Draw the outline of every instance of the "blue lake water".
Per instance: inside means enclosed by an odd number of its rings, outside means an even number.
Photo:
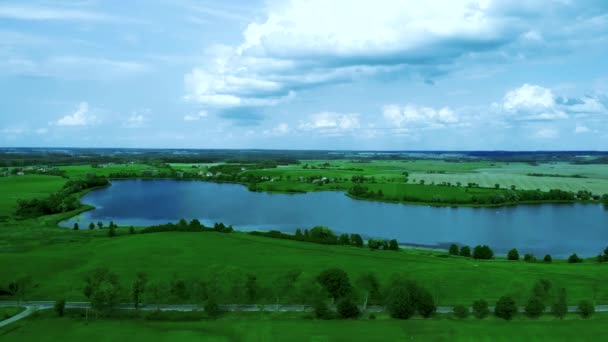
[[[89,222],[112,220],[120,225],[144,226],[177,221],[181,218],[191,219],[197,218],[208,226],[218,221],[233,225],[235,229],[244,231],[259,230],[279,230],[292,233],[297,228],[308,228],[318,225],[328,226],[338,233],[358,233],[365,237],[396,238],[400,243],[436,247],[444,247],[452,243],[472,245],[489,244],[498,254],[504,254],[509,248],[518,248],[520,253],[531,252],[541,257],[546,253],[562,257],[574,252],[584,256],[595,256],[608,245],[608,210],[602,205],[576,204],[556,204],[528,205],[494,208],[457,208],[410,205],[354,200],[339,192],[318,192],[302,194],[275,194],[251,192],[244,186],[236,184],[221,184],[197,181],[155,180],[125,180],[113,181],[110,187],[92,192],[82,198],[82,202],[97,207],[60,224],[65,227],[72,227],[75,221],[85,230]]]

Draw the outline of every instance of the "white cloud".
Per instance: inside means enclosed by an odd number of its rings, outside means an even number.
[[[330,83],[350,82],[363,78],[377,77],[389,73],[426,80],[462,66],[461,59],[482,54],[496,58],[524,58],[526,48],[544,44],[546,40],[556,44],[581,37],[582,28],[570,28],[592,16],[599,4],[580,5],[576,2],[558,1],[548,4],[544,1],[533,0],[523,3],[484,0],[418,1],[389,0],[365,1],[337,0],[328,2],[323,0],[291,0],[283,2],[269,1],[263,20],[250,23],[244,31],[242,42],[234,46],[217,46],[209,50],[199,65],[184,77],[186,88],[186,99],[220,107],[263,106],[278,104],[303,89]],[[546,119],[561,113],[541,113],[538,119]],[[563,16],[572,17],[576,15],[579,20],[573,21],[558,20]]]
[[[587,126],[581,125],[577,125],[575,129],[574,128],[574,133],[579,134],[586,133],[590,131],[590,130]]]
[[[129,118],[125,121],[123,126],[129,128],[137,128],[142,127],[145,121],[146,121],[145,116],[136,112],[133,112]]]
[[[111,18],[102,14],[89,11],[71,9],[67,8],[56,8],[28,5],[22,5],[0,4],[0,18],[5,18],[21,20],[31,20],[35,21],[42,20],[62,20],[85,21],[102,21],[111,20]]]
[[[391,125],[398,128],[419,127],[437,128],[460,123],[460,120],[456,113],[448,107],[444,107],[440,109],[436,109],[429,107],[419,106],[411,104],[407,104],[404,106],[399,106],[394,104],[392,105],[387,105],[383,107],[383,118]]]
[[[564,119],[569,116],[556,105],[556,99],[553,93],[550,89],[539,86],[525,83],[520,87],[507,92],[502,101],[502,108],[506,113],[514,115],[516,120],[549,120]]]
[[[55,123],[59,126],[84,126],[92,124],[95,122],[96,118],[94,115],[88,115],[89,110],[89,106],[87,102],[81,102],[77,110],[74,113],[64,116]]]
[[[35,131],[35,133],[39,135],[43,135],[47,133],[48,133],[48,128],[43,127],[41,128],[37,128]]]
[[[322,112],[311,115],[309,121],[300,122],[299,128],[303,130],[316,130],[328,132],[331,131],[347,131],[360,128],[361,127],[358,113],[350,113],[344,114],[333,112]]]
[[[290,128],[288,124],[286,123],[280,123],[277,125],[269,130],[265,130],[263,133],[267,135],[284,135],[289,133],[290,132]]]
[[[535,138],[542,139],[554,139],[558,137],[559,136],[559,132],[557,129],[553,128],[542,128],[538,130],[533,134],[534,139]]]
[[[197,113],[190,115],[185,115],[183,119],[185,121],[197,121],[208,116],[208,112],[206,111],[201,111]]]

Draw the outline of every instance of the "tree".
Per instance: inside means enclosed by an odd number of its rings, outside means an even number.
[[[579,303],[578,307],[578,311],[581,317],[584,318],[588,318],[592,316],[595,312],[595,307],[590,301],[584,300]]]
[[[92,222],[90,222],[88,227],[90,231],[91,230],[94,230],[95,228],[95,224]]]
[[[546,254],[543,259],[544,262],[546,263],[550,263],[552,262],[552,258],[551,255],[547,254]]]
[[[546,303],[546,302],[550,297],[552,285],[551,281],[547,279],[539,279],[535,284],[532,291],[533,295],[534,296],[539,297],[542,301]]]
[[[333,269],[328,269],[320,273],[317,278],[318,283],[322,285],[332,298],[334,300],[350,295],[352,291],[352,287],[350,283],[349,278],[346,272],[340,269],[336,268],[331,268]]]
[[[460,255],[464,257],[471,257],[471,250],[469,246],[462,246],[460,250]]]
[[[466,319],[469,314],[469,309],[463,305],[457,305],[453,307],[453,311],[454,315],[458,318],[464,319],[465,317]]]
[[[77,222],[75,222],[73,226],[73,230],[79,230],[79,226]]]
[[[459,249],[458,245],[454,244],[451,244],[449,248],[449,254],[452,255],[459,255]]]
[[[176,299],[181,302],[185,301],[187,299],[188,295],[185,280],[176,278],[174,278],[171,283],[170,286],[170,294]]]
[[[338,301],[336,307],[338,314],[341,318],[357,318],[360,314],[360,310],[350,297],[344,297]]]
[[[119,291],[119,284],[117,275],[105,267],[98,267],[85,276],[85,282],[84,293],[91,303],[91,306],[98,311],[110,311],[117,300]]]
[[[567,312],[568,312],[567,301],[566,291],[565,288],[561,288],[558,292],[556,301],[554,303],[551,308],[551,311],[554,316],[558,318],[563,319]]]
[[[482,319],[488,316],[490,311],[489,310],[488,303],[484,300],[478,300],[474,302],[473,303],[472,308],[473,314],[476,318],[481,319]]]
[[[433,297],[429,291],[421,287],[417,287],[416,290],[415,303],[416,301],[416,308],[419,314],[425,318],[431,317],[436,311],[436,306]]]
[[[139,308],[144,291],[145,292],[147,281],[148,283],[148,278],[147,274],[142,272],[138,272],[134,281],[132,285],[132,299],[134,304],[134,308],[137,309]]]
[[[473,253],[473,258],[476,259],[491,259],[493,256],[493,252],[489,246],[485,245],[478,245],[474,248]]]
[[[302,233],[302,230],[299,228],[297,228],[294,235],[295,240],[296,240],[300,241],[304,239],[304,237]]]
[[[319,319],[331,319],[333,315],[328,306],[326,302],[322,298],[318,298],[314,300],[313,307],[313,312],[315,317]]]
[[[375,274],[369,272],[363,274],[357,278],[356,282],[359,288],[363,290],[364,294],[363,309],[365,311],[367,307],[368,302],[376,303],[380,296],[380,287],[379,282]]]
[[[247,274],[246,287],[247,294],[247,298],[250,303],[253,303],[258,298],[258,294],[259,290],[257,282],[257,277],[253,274],[249,273],[251,274]]]
[[[531,297],[530,297],[525,307],[525,312],[528,317],[533,318],[537,318],[541,316],[545,310],[545,305],[542,298],[541,298],[537,296],[533,296]]]
[[[515,301],[511,297],[507,296],[501,296],[497,302],[495,307],[494,314],[498,317],[506,320],[510,320],[517,312],[517,307]]]
[[[400,248],[397,240],[395,239],[393,239],[389,241],[388,250],[398,251]]]
[[[351,234],[350,239],[352,245],[358,247],[363,247],[364,244],[363,241],[362,237],[358,234]]]
[[[583,260],[575,253],[574,253],[568,257],[568,263],[581,263]]]
[[[31,276],[21,276],[16,281],[9,283],[9,293],[17,297],[19,301],[22,301],[28,293],[32,286],[33,282]]]
[[[392,318],[399,319],[409,319],[414,315],[416,308],[414,299],[406,282],[396,280],[388,290],[386,305],[387,310]]]
[[[102,229],[103,227],[103,223],[102,221],[98,221],[97,224],[98,229]]]
[[[517,249],[515,247],[508,252],[507,259],[510,260],[519,260],[519,254]]]
[[[60,318],[61,317],[64,315],[66,301],[63,299],[62,299],[57,301],[56,301],[54,305],[54,310]]]
[[[338,239],[338,244],[343,245],[350,245],[350,239],[348,234],[341,234]]]
[[[210,318],[214,319],[219,317],[220,316],[222,312],[216,300],[215,301],[215,296],[209,296],[204,306],[204,310]]]
[[[524,261],[527,262],[536,262],[537,259],[536,258],[533,254],[529,253],[526,253],[524,256]]]
[[[135,230],[133,226],[130,226],[129,229],[129,234],[135,234]]]
[[[108,237],[112,237],[116,236],[115,225],[111,224],[109,227],[108,233]]]

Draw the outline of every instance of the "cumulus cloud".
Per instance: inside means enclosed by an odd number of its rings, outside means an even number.
[[[271,129],[269,130],[265,130],[263,133],[267,135],[283,135],[287,134],[291,131],[289,125],[286,123],[279,123],[279,124],[275,126]]]
[[[311,117],[306,121],[301,121],[298,127],[300,130],[307,131],[315,131],[324,134],[340,134],[357,129],[361,127],[360,116],[358,113],[347,113],[345,114],[333,112],[321,112],[309,116]]]
[[[183,119],[185,120],[183,121],[197,121],[208,116],[208,112],[206,111],[201,111],[197,113],[190,115],[185,115]]]
[[[518,88],[508,91],[504,97],[502,103],[502,108],[508,113],[516,115],[515,120],[547,120],[564,119],[569,116],[556,105],[556,99],[553,93],[550,89],[541,86],[528,84],[526,83]]]
[[[123,125],[124,127],[131,128],[137,128],[142,127],[144,123],[146,120],[143,114],[141,114],[137,112],[133,112],[130,117],[127,118]]]
[[[74,113],[64,116],[55,123],[59,126],[84,126],[89,125],[94,123],[97,118],[93,115],[88,114],[89,110],[89,106],[87,102],[81,102],[77,110]]]
[[[581,125],[577,125],[574,130],[574,133],[579,134],[586,133],[590,131],[590,130],[587,126]]]
[[[597,15],[596,7],[602,5],[595,3],[582,5],[577,2],[531,0],[524,4],[497,0],[408,1],[396,0],[361,1],[339,0],[329,2],[320,0],[293,0],[285,2],[270,2],[263,21],[250,23],[244,31],[241,44],[234,46],[217,46],[209,51],[200,65],[184,76],[186,99],[217,107],[265,106],[277,104],[294,96],[299,90],[331,83],[346,82],[389,74],[413,77],[433,83],[431,78],[449,71],[459,60],[469,56],[498,51],[509,46],[513,50],[548,41],[560,42],[579,36],[580,31],[569,27],[571,21],[554,20],[556,16],[580,16],[579,22]],[[518,51],[503,54],[522,57]],[[548,113],[553,116],[560,113]]]
[[[460,123],[460,119],[456,113],[448,107],[437,109],[429,107],[419,106],[412,104],[406,104],[405,106],[401,106],[392,104],[383,107],[383,117],[388,123],[394,127],[401,128],[437,128]]]
[[[541,139],[554,139],[558,137],[559,135],[559,130],[552,128],[546,127],[548,128],[542,128],[536,131],[533,135],[534,138]]]

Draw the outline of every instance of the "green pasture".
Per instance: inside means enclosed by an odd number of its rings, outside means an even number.
[[[23,307],[12,306],[8,306],[6,307],[0,307],[0,321],[7,319],[20,313],[26,309]]]
[[[183,322],[159,322],[140,319],[127,320],[111,319],[100,319],[87,322],[84,318],[66,317],[57,317],[50,311],[37,313],[33,316],[0,329],[0,340],[5,341],[128,341],[296,341],[408,341],[412,340],[437,341],[592,341],[605,334],[605,327],[608,322],[608,316],[604,314],[597,314],[592,318],[584,320],[572,315],[567,316],[565,320],[558,320],[551,317],[536,319],[516,318],[510,321],[505,321],[490,317],[480,321],[472,318],[461,320],[452,319],[447,316],[428,320],[416,319],[401,321],[384,318],[373,320],[362,318],[358,320],[316,320],[301,318],[292,318],[292,314],[259,313],[247,315],[228,314],[217,320],[206,320]]]
[[[60,169],[66,171],[66,175],[70,178],[85,178],[89,174],[95,174],[99,176],[107,176],[112,173],[121,172],[128,172],[141,173],[142,171],[149,170],[168,171],[169,169],[143,164],[101,164],[101,167],[93,167],[90,165],[79,165],[61,166]]]
[[[604,285],[608,280],[608,265],[589,261],[579,264],[569,264],[557,260],[553,264],[514,262],[504,260],[480,261],[458,257],[448,257],[446,253],[425,250],[407,249],[398,252],[386,251],[373,251],[363,248],[324,245],[251,236],[244,233],[162,233],[127,235],[125,227],[118,229],[121,235],[113,238],[105,237],[103,231],[74,231],[56,228],[34,227],[3,227],[4,236],[11,238],[0,251],[0,287],[22,276],[31,276],[35,284],[27,296],[31,299],[47,299],[64,298],[71,301],[83,300],[83,278],[86,273],[99,266],[105,265],[117,273],[125,287],[124,300],[128,300],[128,288],[136,272],[147,272],[152,280],[168,282],[175,277],[205,279],[211,272],[235,275],[255,274],[261,286],[269,288],[279,276],[291,270],[300,270],[310,278],[329,267],[344,268],[354,280],[363,272],[375,272],[383,283],[387,283],[392,275],[401,274],[418,281],[432,291],[441,305],[466,304],[481,298],[493,302],[501,295],[510,294],[521,304],[528,298],[532,284],[541,277],[551,280],[555,287],[567,287],[570,302],[576,303],[580,300],[593,298],[599,303],[608,303],[608,290]],[[46,243],[35,243],[27,238],[31,235],[46,238]]]
[[[0,177],[0,216],[8,216],[12,214],[17,207],[17,201],[20,199],[31,199],[46,196],[60,189],[66,181],[66,179],[58,176],[38,175],[25,175],[19,176]]]

